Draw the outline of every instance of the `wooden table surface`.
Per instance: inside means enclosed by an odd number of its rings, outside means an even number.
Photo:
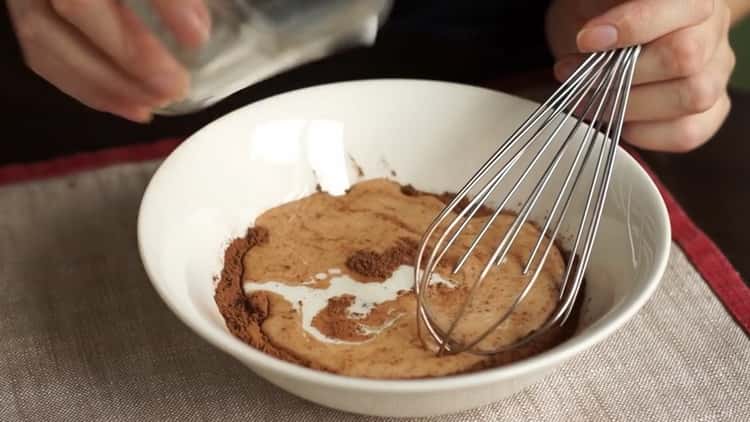
[[[334,81],[379,77],[413,77],[482,84],[503,74],[504,68],[489,59],[484,50],[433,44],[421,40],[382,40],[375,49],[352,51],[331,59],[309,65],[264,82],[240,93],[209,110],[193,115],[174,118],[161,118],[146,126],[136,125],[86,109],[60,93],[30,72],[24,67],[7,22],[0,21],[0,48],[4,55],[0,76],[3,86],[0,90],[0,110],[5,130],[0,163],[29,162],[75,152],[140,142],[148,142],[165,137],[186,136],[222,114],[250,102],[292,89]],[[747,245],[750,231],[750,201],[750,167],[746,164],[750,153],[750,94],[734,91],[732,95],[734,106],[728,121],[714,140],[699,150],[683,155],[644,153],[644,157],[693,218],[718,244],[747,281],[750,277],[750,249]],[[540,74],[524,73],[497,85],[516,89],[546,82],[544,72]]]

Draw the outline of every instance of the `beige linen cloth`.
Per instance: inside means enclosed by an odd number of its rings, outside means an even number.
[[[0,187],[0,421],[274,421],[362,421],[370,418],[338,412],[303,401],[269,384],[232,359],[208,345],[175,318],[152,290],[140,262],[136,245],[136,217],[141,195],[157,163],[125,164],[55,179]],[[544,381],[500,403],[461,414],[434,419],[442,421],[514,420],[551,421],[750,421],[750,342],[676,246],[661,287],[644,309],[613,337],[562,367]]]

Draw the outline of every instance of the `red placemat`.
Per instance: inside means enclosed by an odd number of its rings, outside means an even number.
[[[683,250],[693,265],[712,289],[728,311],[745,331],[750,334],[750,288],[743,281],[740,275],[713,241],[694,223],[672,195],[633,149],[628,149],[650,175],[660,190],[668,209],[672,227],[673,239]],[[17,164],[0,166],[0,185],[50,178],[77,172],[95,169],[117,164],[162,159],[178,146],[180,141],[176,139],[166,139],[154,143],[133,145],[77,154],[29,164]]]
[[[730,313],[744,330],[750,335],[750,288],[744,282],[741,276],[716,244],[691,219],[674,197],[634,149],[627,147],[628,151],[641,165],[650,176],[660,191],[667,207],[671,223],[673,240],[681,247],[693,265],[712,289]]]

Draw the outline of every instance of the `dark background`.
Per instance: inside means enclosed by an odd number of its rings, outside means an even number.
[[[220,115],[256,100],[289,90],[322,83],[365,78],[402,77],[436,79],[475,84],[487,84],[511,91],[531,85],[552,83],[548,72],[551,60],[544,46],[542,23],[545,1],[505,2],[465,2],[430,0],[397,1],[393,17],[384,28],[376,47],[351,51],[294,70],[244,90],[210,109],[193,115],[171,118],[158,118],[149,125],[136,125],[111,116],[89,110],[62,94],[25,68],[3,2],[0,11],[0,48],[2,53],[0,108],[5,135],[0,156],[0,164],[29,162],[82,151],[188,135]],[[746,280],[750,279],[750,255],[746,242],[750,236],[750,223],[743,217],[750,216],[750,196],[748,192],[750,148],[746,136],[750,127],[750,96],[741,89],[732,89],[733,109],[727,122],[715,139],[699,150],[683,155],[660,154],[643,152],[643,156],[692,217],[721,247]],[[734,47],[741,55],[748,50],[739,41]]]

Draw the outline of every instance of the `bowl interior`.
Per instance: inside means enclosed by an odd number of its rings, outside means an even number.
[[[332,193],[340,193],[362,178],[388,177],[430,192],[456,191],[534,108],[533,103],[496,92],[454,84],[421,81],[389,80],[334,84],[292,92],[245,107],[209,125],[179,147],[161,166],[144,196],[139,223],[139,240],[144,264],[158,292],[179,317],[214,344],[242,358],[262,362],[283,371],[297,371],[293,366],[267,357],[234,339],[226,330],[213,300],[214,277],[221,271],[223,250],[234,237],[241,236],[257,215],[271,207],[312,194],[318,185]],[[663,202],[651,181],[631,157],[619,149],[604,216],[586,277],[586,296],[579,337],[593,343],[625,321],[651,294],[663,270],[669,247],[669,227]],[[569,242],[577,220],[562,227],[563,245]],[[582,201],[575,201],[569,213],[574,217],[581,213]],[[544,212],[552,196],[545,195],[537,211]],[[525,183],[519,192],[528,194],[534,185]],[[571,154],[563,156],[562,165],[571,161]]]

